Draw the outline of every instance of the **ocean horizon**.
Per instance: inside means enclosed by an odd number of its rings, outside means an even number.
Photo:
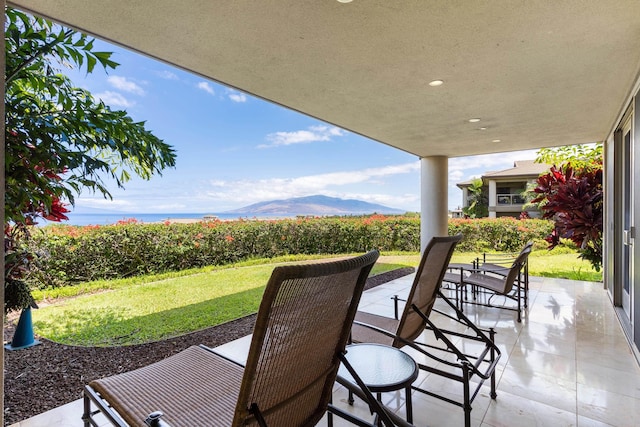
[[[66,214],[70,220],[57,223],[44,220],[40,220],[38,225],[43,226],[54,224],[63,224],[76,226],[97,225],[111,225],[119,222],[133,219],[142,223],[155,223],[167,221],[186,220],[204,220],[206,216],[214,216],[221,220],[254,219],[283,218],[292,218],[296,215],[276,215],[270,216],[266,215],[256,216],[251,216],[238,214],[222,213],[121,213],[71,213]]]

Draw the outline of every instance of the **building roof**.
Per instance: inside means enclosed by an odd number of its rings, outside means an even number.
[[[523,177],[527,176],[536,177],[542,173],[549,170],[552,165],[537,163],[533,160],[519,160],[514,162],[514,166],[515,167],[499,171],[491,172],[487,172],[483,175],[483,179],[513,177]]]
[[[514,167],[508,169],[497,171],[490,171],[485,173],[481,178],[486,185],[487,180],[494,179],[504,180],[505,178],[524,179],[534,179],[544,172],[549,170],[550,165],[546,164],[537,163],[533,160],[518,160],[514,162]],[[471,185],[474,179],[455,184],[460,188],[467,187]]]

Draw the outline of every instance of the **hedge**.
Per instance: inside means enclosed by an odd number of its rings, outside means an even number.
[[[359,216],[260,220],[210,221],[186,224],[165,222],[149,224],[128,222],[105,226],[75,226],[61,225],[47,226],[32,234],[32,251],[38,255],[37,267],[29,278],[31,286],[42,288],[68,285],[76,282],[124,277],[230,263],[252,258],[266,258],[295,254],[338,254],[363,252],[373,248],[383,251],[402,251],[417,252],[420,248],[420,219],[415,215],[391,216]],[[501,219],[453,219],[449,221],[449,234],[462,233],[465,237],[457,249],[463,251],[517,251],[527,240],[544,238],[552,230],[552,223],[544,220]]]

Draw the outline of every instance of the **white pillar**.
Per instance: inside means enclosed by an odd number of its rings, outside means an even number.
[[[496,181],[490,180],[488,185],[489,189],[488,202],[489,213],[488,214],[489,218],[496,218],[496,207],[498,206],[497,199],[497,194]]]
[[[421,158],[421,249],[423,252],[432,237],[439,236],[446,236],[448,233],[448,158],[445,156],[433,156]]]

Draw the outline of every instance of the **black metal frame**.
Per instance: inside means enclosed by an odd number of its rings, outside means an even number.
[[[479,257],[475,262],[475,267],[482,271],[491,272],[495,274],[502,275],[502,269],[496,269],[495,266],[503,267],[507,270],[518,256],[520,253],[500,254],[483,253],[482,263],[480,263]],[[529,279],[529,266],[528,257],[524,260],[524,265],[520,267],[521,271],[518,277],[517,285],[520,287],[524,283],[523,292],[524,290],[523,301],[523,307],[528,309]],[[528,242],[523,249],[532,248],[534,242]]]
[[[517,312],[517,322],[521,322],[524,309],[528,308],[529,282],[528,257],[520,264],[514,264],[514,260],[523,252],[516,254],[483,254],[481,263],[480,256],[473,261],[470,268],[462,266],[465,264],[459,264],[449,267],[449,270],[459,270],[459,275],[448,273],[443,279],[443,283],[450,283],[455,285],[455,298],[457,307],[464,312],[464,303],[513,311]],[[506,277],[513,268],[518,268],[518,273],[510,293],[502,293],[482,288],[483,286],[465,282],[465,273],[487,273],[499,276]],[[494,304],[491,300],[498,295],[515,302],[516,306]],[[488,302],[480,302],[477,298],[480,293],[489,295]],[[467,285],[471,287],[472,301],[467,297]],[[522,251],[529,250],[533,243],[529,242]],[[504,262],[509,265],[499,265]]]
[[[438,289],[438,296],[455,312],[455,317],[443,311],[433,308],[432,310],[450,319],[460,323],[471,330],[474,335],[439,328],[423,313],[413,304],[412,309],[424,320],[425,330],[431,330],[437,339],[445,345],[440,346],[405,340],[401,337],[397,337],[392,333],[376,326],[360,322],[353,322],[389,337],[398,338],[403,345],[411,348],[433,360],[458,369],[460,373],[456,374],[419,363],[419,369],[462,383],[462,399],[458,401],[425,389],[412,385],[412,389],[462,408],[465,416],[465,427],[470,427],[472,404],[485,381],[489,379],[491,388],[490,395],[493,399],[497,398],[495,371],[498,362],[501,356],[501,352],[495,344],[495,331],[492,327],[487,331],[483,331],[467,318],[462,311]],[[485,348],[477,354],[468,354],[461,351],[454,345],[449,336],[485,343]],[[451,362],[433,352],[453,354],[457,357],[457,362]],[[475,376],[479,379],[477,385],[472,388],[471,379]],[[397,303],[403,300],[394,295],[393,299]]]

